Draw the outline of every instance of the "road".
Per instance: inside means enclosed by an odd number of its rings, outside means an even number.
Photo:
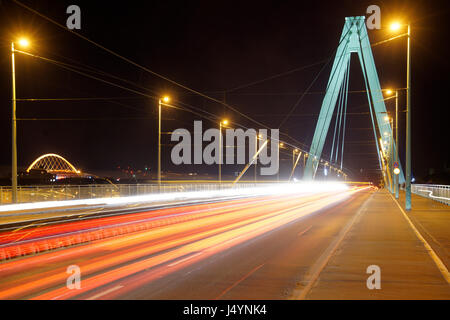
[[[375,190],[365,187],[354,187],[345,191],[264,196],[140,212],[49,225],[36,228],[7,231],[0,234],[0,248],[11,258],[0,263],[0,299],[289,299],[303,290],[307,290],[316,272],[333,252],[353,222],[363,204]],[[81,278],[81,289],[69,289],[66,284],[69,275],[66,270],[69,266],[79,267]]]

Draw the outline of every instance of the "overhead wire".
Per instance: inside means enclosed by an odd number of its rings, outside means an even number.
[[[196,90],[190,88],[149,69],[117,53],[112,50],[107,48],[88,38],[72,30],[68,29],[64,26],[34,9],[16,0],[13,0],[15,3],[46,20],[59,27],[69,32],[103,50],[149,73],[173,84],[179,87],[196,94],[204,98],[222,105],[237,113],[241,116],[254,123],[267,129],[271,129],[268,126],[252,118],[228,104],[224,102],[209,96]],[[306,146],[305,144],[299,141],[288,134],[281,132],[279,133],[301,145]]]
[[[254,81],[229,89],[223,91],[223,92],[228,94],[241,89],[261,83],[281,77],[290,74],[312,67],[325,63],[329,62],[329,58],[328,58],[303,66],[299,67],[280,73],[267,77],[266,78]]]
[[[346,128],[347,108],[348,88],[349,82],[350,62],[349,60],[347,67],[346,79],[345,88],[345,92],[344,111],[344,117],[343,130],[342,135],[343,133],[342,141],[341,160],[341,164],[340,166],[342,171],[343,165],[344,148],[345,142],[345,132]]]
[[[196,94],[204,98],[219,104],[223,105],[248,120],[265,128],[269,129],[268,126],[252,118],[225,102],[209,96],[197,90],[188,87],[182,84],[162,75],[127,58],[121,55],[74,31],[66,28],[66,27],[50,18],[17,0],[12,0],[18,5],[24,8],[46,20],[59,27],[69,32],[103,50],[126,62],[166,81],[186,90]],[[305,95],[304,93],[291,109],[287,118],[289,117],[301,101]],[[282,132],[280,133],[298,143],[304,145],[304,144],[287,134]],[[308,88],[307,92],[319,76],[317,75],[314,79],[312,84]],[[279,129],[286,120],[283,119],[279,127]],[[97,78],[97,80],[107,83],[106,81]],[[319,74],[323,71],[324,67],[320,70]],[[323,61],[321,61],[315,64],[319,64]],[[331,58],[328,59],[328,64]],[[116,83],[115,86],[119,86]]]
[[[20,50],[16,50],[17,52],[40,59],[58,66],[62,68],[79,74],[105,83],[122,89],[127,90],[136,94],[144,96],[148,98],[157,99],[156,97],[147,94],[100,78],[87,73],[76,69],[80,66],[75,66],[59,61],[34,54]],[[176,102],[186,107],[180,107],[173,104],[165,104],[166,106],[185,111],[189,112],[198,116],[205,119],[215,122],[218,118],[217,116],[204,110],[200,110],[193,106],[187,104],[180,101]],[[36,121],[41,120],[41,121],[64,120],[69,120],[73,121],[78,120],[92,120],[94,119],[80,118],[21,118],[17,120],[26,121]],[[37,101],[35,100],[46,101],[50,100],[52,101],[61,100],[59,99],[21,99],[27,101]],[[241,124],[233,122],[241,127],[248,129],[247,127]],[[144,111],[137,108],[131,107],[132,108],[139,111]],[[291,146],[296,148],[296,146],[289,144],[287,141],[286,144]],[[279,142],[281,141],[273,138],[273,140]],[[92,99],[90,98],[78,98],[81,99]],[[87,71],[84,67],[83,70]],[[207,115],[201,113],[203,113],[209,114]],[[127,119],[132,119],[130,118],[124,118]]]
[[[186,86],[145,67],[111,50],[84,36],[72,30],[66,28],[66,27],[41,13],[26,5],[17,0],[13,0],[15,3],[39,16],[55,25],[69,32],[86,41],[120,59],[153,75],[158,77],[179,87],[196,94],[204,98],[217,103],[223,105],[237,113],[243,117],[257,124],[266,128],[270,128],[262,123],[253,119],[247,115],[228,104]]]
[[[92,79],[117,87],[121,89],[126,90],[145,97],[153,99],[158,99],[157,97],[129,88],[107,80],[102,79],[82,71],[75,69],[77,67],[56,60],[44,57],[34,54],[19,50],[14,50],[20,53],[34,57],[40,59],[58,66],[62,68],[79,74]],[[188,111],[200,117],[207,118],[207,117],[197,112],[176,106],[170,105],[171,107],[180,109],[181,110]],[[144,111],[141,109],[137,108],[126,105],[116,102],[118,104],[139,111]],[[28,101],[32,101],[36,99],[28,99]],[[210,117],[209,120],[213,120]]]

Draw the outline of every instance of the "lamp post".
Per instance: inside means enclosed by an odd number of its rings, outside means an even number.
[[[257,166],[258,156],[256,156],[254,163],[254,180],[256,184],[257,178]],[[262,134],[259,134],[255,136],[255,154],[257,153],[258,149],[258,141],[262,138]]]
[[[394,162],[398,164],[399,162],[399,155],[398,150],[399,148],[398,139],[398,90],[397,88],[395,91],[395,95],[393,97],[387,98],[385,100],[393,98],[395,98],[395,149],[394,147],[392,151],[396,153],[392,156],[394,157]],[[399,195],[399,178],[398,176],[400,172],[400,170],[397,166],[392,168],[393,184],[394,184],[393,191],[395,194],[396,199],[398,199]],[[385,91],[388,95],[392,95],[394,91],[394,90],[389,89],[385,89],[387,90]],[[394,120],[392,117],[392,125],[391,123],[392,131],[394,128]]]
[[[12,188],[12,203],[17,203],[17,143],[16,120],[16,94],[15,71],[15,49],[14,42],[11,42],[11,48],[12,82],[12,164],[11,168],[12,174],[11,172]],[[26,48],[29,44],[28,40],[23,38],[18,41],[19,45]]]
[[[398,90],[396,90],[395,98],[396,100],[396,117],[395,126],[396,130],[395,147],[395,161],[398,165],[399,161],[399,157],[398,150],[399,147],[398,142]],[[399,178],[398,174],[399,170],[395,170],[395,167],[394,170],[394,182],[395,194],[395,198],[398,199],[399,197]]]
[[[295,148],[294,150],[293,148],[292,157],[292,165],[294,171],[295,161],[295,155],[298,151],[299,150]]]
[[[384,186],[387,188],[389,185],[388,174],[388,170],[385,161],[387,159],[386,152],[385,148],[386,148],[387,141],[381,137],[380,136],[379,141],[381,148],[380,152],[381,154],[382,169],[384,182]]]
[[[406,161],[405,184],[405,210],[411,210],[411,71],[410,67],[411,63],[411,51],[410,47],[411,35],[411,27],[409,22],[407,25],[407,67],[406,104]],[[395,31],[399,29],[402,25],[398,23],[392,23],[391,26],[391,30]]]
[[[280,167],[281,166],[279,166],[277,174],[277,182],[279,182]],[[280,149],[284,147],[284,143],[280,142],[279,145],[279,147]]]
[[[157,175],[158,185],[160,188],[161,182],[161,112],[161,108],[164,103],[168,103],[171,99],[167,96],[163,96],[165,97],[159,99],[158,106],[158,170]]]
[[[390,117],[389,116],[387,112],[385,113],[387,114],[384,118],[385,121],[389,123],[390,127],[390,131],[385,131],[384,134],[385,138],[384,142],[385,146],[386,149],[384,154],[386,162],[385,167],[388,179],[388,189],[392,194],[393,192],[393,178],[392,174],[393,168],[392,169],[393,163],[393,155],[392,157],[393,143],[392,118]],[[393,94],[391,90],[387,90],[388,95],[389,94]],[[389,142],[386,140],[389,139]],[[389,146],[386,145],[389,144]]]
[[[228,120],[222,120],[224,121],[220,121],[219,126],[219,182],[221,185],[222,179],[221,169],[222,161],[222,157],[223,159],[222,152],[222,128],[223,124],[224,126],[228,124]]]
[[[390,157],[389,165],[389,169],[391,173],[391,191],[390,189],[391,194],[394,194],[395,182],[395,178],[393,173],[394,165],[394,148],[393,121],[394,121],[392,117],[390,117],[389,120],[391,129],[389,139],[390,137],[390,144],[389,159]]]
[[[411,86],[410,81],[411,81],[410,58],[410,25],[408,22],[407,41],[407,99],[406,122],[406,181],[405,188],[406,186],[405,195],[405,210],[411,210]]]

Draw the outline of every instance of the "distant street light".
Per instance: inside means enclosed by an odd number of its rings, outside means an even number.
[[[396,110],[395,121],[395,131],[396,129],[395,136],[395,161],[398,165],[399,161],[399,156],[398,147],[399,149],[398,140],[398,90],[395,90],[395,106]],[[393,170],[395,175],[394,178],[394,184],[395,198],[398,199],[399,197],[399,179],[398,174],[400,173],[400,169],[397,167]],[[386,89],[386,93],[390,95],[393,93],[393,90],[388,89],[387,91]]]
[[[11,176],[12,184],[12,203],[17,203],[17,144],[16,121],[16,95],[15,72],[15,49],[14,42],[11,42],[11,50],[12,72],[12,178]],[[18,40],[18,44],[23,47],[29,46],[29,42],[26,38],[22,38]]]
[[[407,25],[403,25],[397,22],[391,24],[390,28],[394,31],[398,30],[403,26],[407,26],[407,81],[406,92],[407,90],[406,105],[406,155],[405,190],[405,210],[411,210],[411,83],[411,70],[410,66],[411,54],[410,46],[411,36],[411,27],[409,23]]]
[[[222,126],[224,126],[228,125],[229,121],[225,119],[225,120],[220,121],[219,126],[219,183],[223,182],[222,181],[221,167],[223,155],[222,154]]]
[[[394,161],[393,156],[394,143],[393,128],[393,118],[390,118],[389,121],[390,123],[391,133],[389,137],[390,143],[389,148],[390,146],[389,155],[389,170],[393,170]],[[393,195],[394,191],[394,184],[395,184],[393,175],[391,175],[391,182],[390,191]]]
[[[279,181],[280,168],[278,168],[277,177],[277,181]],[[284,147],[284,143],[282,142],[280,142],[279,145],[280,148],[283,148]]]
[[[158,186],[162,185],[161,184],[161,106],[170,101],[170,97],[166,96],[163,97],[159,99],[158,108],[158,170],[157,174]]]
[[[298,150],[296,147],[294,150],[293,148],[292,159],[292,165],[294,169],[295,161],[295,155],[298,151]]]
[[[398,137],[398,90],[395,91],[396,103],[396,117],[395,126],[396,130],[395,149],[395,161],[398,165],[399,161],[399,150],[398,152],[399,147],[398,142],[399,144]],[[394,182],[395,180],[395,198],[398,199],[399,197],[399,179],[398,175],[400,171],[398,167],[394,169],[395,177]]]
[[[254,161],[254,181],[256,184],[257,178],[257,165],[258,157],[257,155]],[[255,136],[255,154],[257,153],[258,149],[258,139],[259,141],[262,137],[262,134],[259,134]]]

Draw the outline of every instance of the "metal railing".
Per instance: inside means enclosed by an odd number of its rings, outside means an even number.
[[[446,185],[419,184],[411,184],[411,192],[418,195],[438,201],[447,205],[450,205],[450,186]]]
[[[180,184],[163,184],[159,186],[156,184],[123,184],[113,185],[109,184],[99,185],[70,185],[48,186],[18,186],[18,203],[66,200],[98,198],[130,196],[158,193],[187,192],[192,191],[207,191],[228,189],[233,187],[237,189],[242,188],[249,188],[257,186],[261,186],[261,184],[247,183],[239,183],[234,185],[231,183],[184,183]],[[0,204],[11,204],[11,187],[0,187]]]

